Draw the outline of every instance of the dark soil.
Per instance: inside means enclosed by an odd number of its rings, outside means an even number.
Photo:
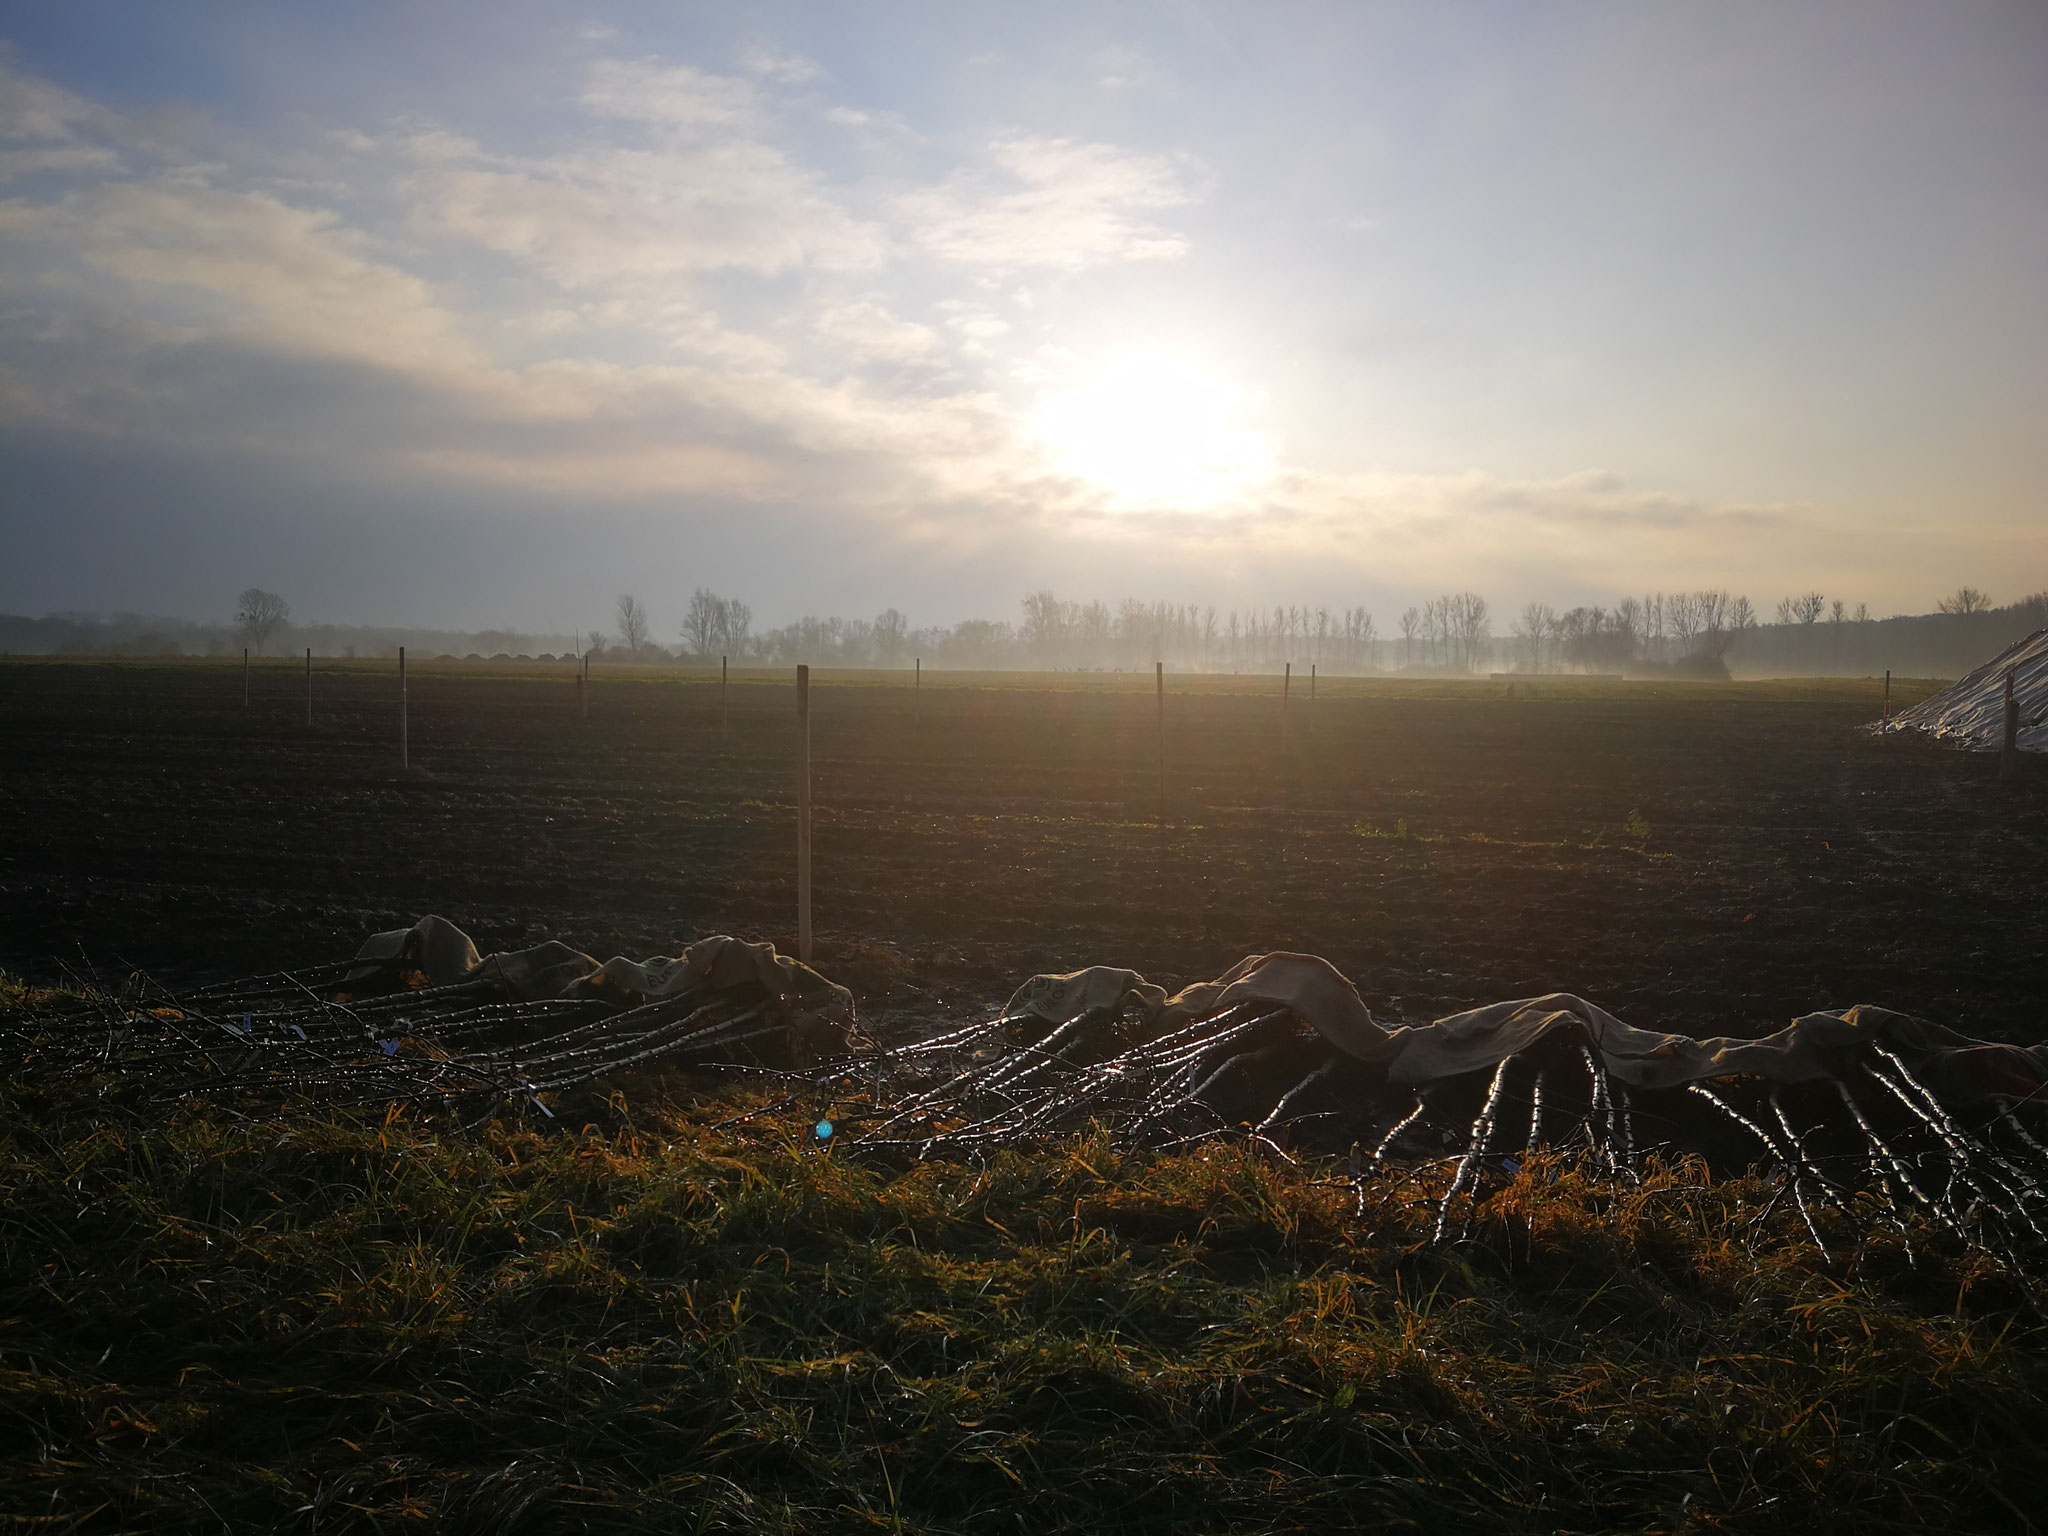
[[[2048,764],[2029,760],[2018,784],[1998,782],[1995,759],[1861,730],[1877,711],[1876,684],[1529,684],[1324,681],[1312,706],[1296,690],[1283,753],[1277,678],[1176,679],[1166,705],[1167,819],[1161,826],[1151,678],[947,678],[917,694],[894,679],[821,675],[813,691],[818,964],[874,1008],[961,1009],[998,1000],[1031,972],[1113,962],[1172,985],[1218,973],[1244,954],[1285,948],[1322,954],[1355,979],[1374,1010],[1409,1019],[1552,989],[1582,993],[1646,1028],[1753,1035],[1812,1009],[1876,1002],[1994,1038],[2040,1039],[2048,963],[2041,876],[2048,839]],[[258,667],[246,712],[239,666],[12,661],[0,665],[0,966],[34,978],[141,967],[177,982],[347,957],[367,933],[439,911],[491,949],[560,937],[598,954],[662,952],[713,931],[794,943],[794,689],[782,676],[734,683],[725,731],[716,680],[600,669],[585,721],[567,667],[415,668],[410,681],[411,770],[397,763],[397,683],[388,666],[322,666],[311,728],[297,662]]]

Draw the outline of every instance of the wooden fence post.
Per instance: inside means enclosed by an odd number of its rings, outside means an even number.
[[[914,676],[913,721],[914,727],[921,725],[921,656],[914,658]]]
[[[2015,691],[2015,669],[2009,668],[2004,680],[2003,725],[2000,778],[2009,780],[2017,777],[2019,770],[2018,735],[2019,707]]]
[[[796,671],[797,705],[799,725],[798,761],[798,959],[808,965],[812,957],[810,728],[809,686],[811,673],[807,664],[798,664]]]
[[[1316,712],[1313,707],[1316,696],[1317,664],[1312,661],[1308,710],[1306,715],[1307,725],[1307,734],[1312,737],[1314,733],[1316,718]]]
[[[305,687],[306,697],[305,702],[306,724],[310,727],[312,720],[313,701],[312,658],[310,647],[305,648]]]
[[[401,767],[409,769],[408,702],[406,663],[406,649],[402,644],[398,650],[398,670],[400,686],[400,719]]]
[[[1166,820],[1167,790],[1166,773],[1165,717],[1163,671],[1163,661],[1155,661],[1156,703],[1156,737],[1158,780],[1158,821],[1163,826]]]

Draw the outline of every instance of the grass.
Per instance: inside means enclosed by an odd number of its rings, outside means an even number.
[[[1361,1217],[1342,1170],[1290,1167],[1232,1147],[1130,1158],[1089,1137],[985,1165],[874,1166],[815,1149],[816,1104],[739,1120],[731,1097],[619,1100],[579,1134],[304,1112],[261,1123],[198,1105],[153,1118],[93,1091],[0,1087],[0,1518],[25,1528],[103,1530],[1327,1531],[1379,1527],[1497,1531],[2030,1528],[2048,1344],[2024,1285],[1930,1239],[1916,1264],[1879,1237],[1845,1271],[1824,1266],[1771,1186],[1672,1163],[1623,1191],[1541,1158],[1495,1189],[1463,1245],[1427,1248],[1441,1171],[1391,1172],[1367,1183]]]

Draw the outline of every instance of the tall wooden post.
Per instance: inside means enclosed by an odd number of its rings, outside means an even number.
[[[798,763],[798,959],[807,965],[812,959],[811,860],[811,823],[809,667],[800,663],[796,670],[797,705],[799,725]]]
[[[1891,689],[1891,670],[1886,669],[1884,679],[1884,690],[1881,717],[1881,731],[1889,731],[1889,700]]]
[[[729,725],[729,657],[721,655],[721,733],[725,734]]]
[[[2003,717],[2003,733],[2000,778],[2009,780],[2017,777],[2019,770],[2018,735],[2019,719],[2019,707],[2015,692],[2015,670],[2009,667],[2004,680]]]
[[[312,723],[313,696],[312,691],[312,658],[309,646],[305,650],[305,707],[306,723],[309,727]]]
[[[1156,708],[1156,737],[1159,805],[1158,820],[1162,826],[1165,822],[1167,798],[1163,661],[1155,661]]]
[[[398,668],[400,687],[400,722],[401,768],[409,768],[408,706],[408,699],[405,646],[401,645],[398,652]]]
[[[244,702],[245,712],[250,706],[250,652],[246,646],[243,653],[244,667],[243,677],[244,687]]]

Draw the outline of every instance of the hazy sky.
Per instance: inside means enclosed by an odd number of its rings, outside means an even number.
[[[694,585],[749,599],[760,622],[899,606],[918,624],[1014,614],[1021,593],[1366,605],[1384,614],[1446,588],[1572,604],[1640,589],[1726,585],[1766,607],[1799,587],[1914,612],[1963,581],[2005,600],[2048,585],[2048,5],[2014,3],[992,4],[299,4],[0,3],[0,608],[131,608],[219,618],[251,582],[282,591],[306,619],[548,627],[603,623],[619,590],[637,591],[668,638]]]

